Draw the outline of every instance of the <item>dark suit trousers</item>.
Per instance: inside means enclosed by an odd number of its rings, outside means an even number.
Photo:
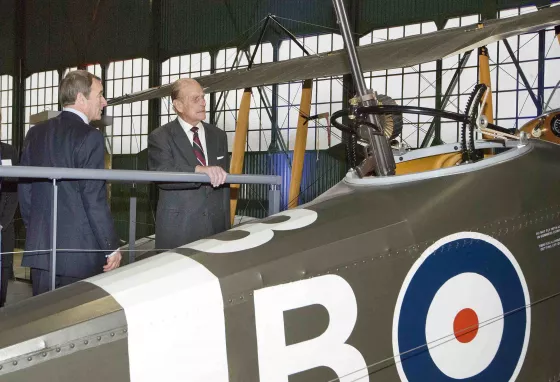
[[[15,243],[15,234],[14,229],[11,223],[6,229],[2,230],[1,234],[1,238],[2,266],[1,276],[0,295],[0,306],[4,306],[6,301],[7,292],[9,279],[14,279],[13,270],[13,254]]]
[[[0,301],[0,307],[2,307],[5,305],[7,293],[8,285],[9,278],[11,277],[11,269],[7,267],[2,267],[1,274],[1,280]]]
[[[32,287],[33,295],[34,296],[50,291],[51,280],[49,271],[35,268],[31,268]],[[55,288],[66,286],[81,280],[80,278],[71,277],[65,276],[56,276],[55,281]]]

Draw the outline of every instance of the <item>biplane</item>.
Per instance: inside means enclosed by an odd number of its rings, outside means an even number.
[[[236,89],[350,73],[358,91],[349,106],[331,117],[332,125],[354,137],[362,157],[340,183],[311,202],[260,220],[253,220],[218,235],[186,245],[0,310],[0,381],[53,380],[108,381],[387,381],[560,381],[560,360],[555,351],[560,339],[560,305],[557,273],[560,268],[560,131],[558,110],[545,113],[515,132],[492,123],[489,84],[483,81],[473,89],[464,113],[390,104],[365,88],[361,71],[409,66],[472,50],[515,35],[560,25],[560,6],[520,16],[354,48],[341,0],[333,0],[346,46],[343,51],[267,64],[198,78],[208,92]],[[459,142],[411,150],[390,147],[401,113],[418,113],[459,122],[462,130]],[[169,95],[168,85],[111,100],[111,105]],[[236,139],[245,140],[246,127],[238,125]],[[301,121],[310,116],[302,110]]]

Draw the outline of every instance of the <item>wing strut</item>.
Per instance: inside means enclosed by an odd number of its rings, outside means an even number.
[[[494,123],[493,114],[492,90],[491,85],[490,68],[489,61],[490,59],[488,50],[486,46],[479,48],[479,83],[486,85],[487,89],[484,104],[480,106],[482,107],[481,114],[487,118],[488,123]]]
[[[289,201],[288,208],[295,208],[298,204],[298,197],[300,193],[301,182],[303,170],[304,161],[308,130],[308,126],[307,119],[310,114],[312,95],[312,90],[313,80],[309,79],[304,81],[302,91],[300,107],[300,111],[297,128],[296,137],[292,167],[291,180],[289,194]]]
[[[484,46],[479,48],[479,59],[478,63],[479,69],[479,83],[486,85],[486,93],[483,97],[481,104],[480,115],[485,117],[488,124],[494,124],[493,113],[493,104],[490,70],[490,59],[488,50],[486,46]],[[482,139],[491,139],[496,138],[492,135],[482,133]],[[496,151],[493,149],[486,149],[485,154],[492,154]]]
[[[248,132],[249,117],[252,92],[251,93],[251,88],[246,88],[243,93],[240,105],[234,139],[230,169],[230,174],[241,174],[243,169],[243,165]],[[231,193],[230,198],[230,205],[231,223],[233,226],[236,211],[240,184],[231,184],[230,189]]]
[[[300,114],[296,136],[296,149],[294,152],[294,163],[292,166],[292,181],[290,191],[290,205],[295,198],[295,206],[297,206],[297,195],[299,195],[307,137],[307,120],[305,119],[310,113],[312,80],[306,80],[303,86],[300,110]],[[252,88],[248,87],[244,91],[240,105],[234,138],[234,142],[230,170],[230,174],[242,174],[244,157],[247,140],[251,98],[252,94]],[[248,63],[247,71],[251,70],[258,50],[263,40],[270,21],[272,21],[284,31],[302,50],[307,55],[311,55],[294,35],[278,22],[273,15],[269,14],[267,17],[262,29],[257,43]],[[231,223],[233,226],[239,193],[239,184],[232,184],[231,188],[230,205]],[[263,92],[257,87],[262,98]],[[295,196],[291,196],[293,191]]]

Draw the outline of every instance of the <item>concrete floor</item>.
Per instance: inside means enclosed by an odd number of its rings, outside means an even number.
[[[30,280],[30,269],[25,267],[21,267],[22,254],[20,249],[15,249],[14,260],[14,275],[16,279],[25,280]]]
[[[6,300],[6,305],[10,305],[31,297],[32,297],[32,291],[29,274],[30,273],[29,268],[20,267],[22,255],[17,252],[14,256],[14,275],[16,278],[16,280],[10,280],[8,284],[8,288]]]
[[[27,282],[24,282],[16,280],[10,280],[8,286],[6,301],[6,306],[16,303],[28,298],[32,297],[32,291],[31,284]]]

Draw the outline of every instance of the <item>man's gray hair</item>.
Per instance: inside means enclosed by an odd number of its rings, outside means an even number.
[[[94,79],[101,81],[100,78],[84,70],[76,70],[68,73],[61,82],[59,88],[59,100],[62,107],[70,106],[75,104],[78,94],[81,93],[87,98],[89,97],[91,91],[91,87]]]

